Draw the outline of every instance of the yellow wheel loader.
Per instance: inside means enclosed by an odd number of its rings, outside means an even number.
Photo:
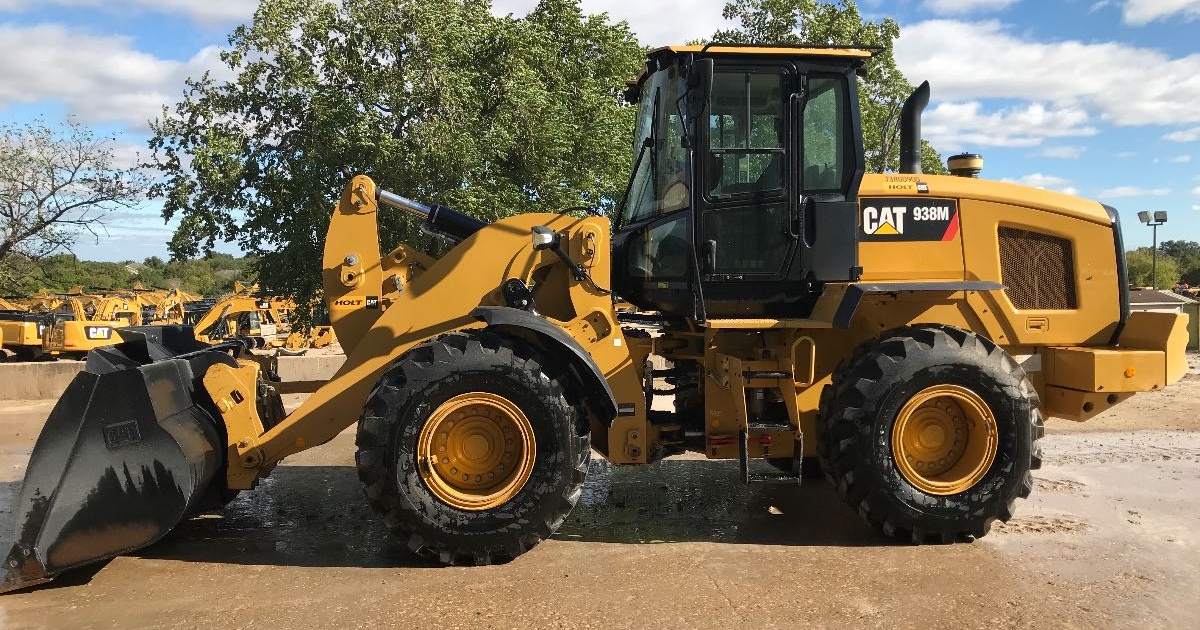
[[[844,500],[883,533],[907,543],[970,540],[1012,516],[1014,502],[1030,493],[1045,416],[1086,420],[1138,392],[1161,388],[1183,377],[1186,315],[1130,312],[1121,231],[1115,210],[1094,201],[976,178],[979,159],[959,156],[952,177],[921,174],[919,120],[929,89],[923,85],[904,106],[900,174],[865,174],[855,77],[871,55],[865,50],[711,45],[659,48],[627,95],[639,108],[633,171],[615,217],[525,213],[488,224],[439,205],[426,205],[380,189],[364,175],[350,181],[332,214],[323,258],[324,290],[334,329],[348,356],[344,367],[289,415],[283,415],[277,391],[256,362],[239,358],[241,343],[200,344],[184,326],[121,330],[122,344],[97,350],[53,410],[33,453],[18,506],[17,540],[6,558],[5,590],[35,584],[74,567],[154,543],[182,519],[249,489],[285,457],[326,442],[357,421],[356,463],[368,502],[412,551],[447,563],[480,564],[509,561],[555,533],[580,497],[592,449],[616,464],[645,464],[684,450],[738,463],[729,470],[748,482],[799,482],[806,463],[815,460]],[[378,215],[409,212],[456,244],[437,259],[404,245],[380,252]],[[638,308],[618,317],[616,295]]]

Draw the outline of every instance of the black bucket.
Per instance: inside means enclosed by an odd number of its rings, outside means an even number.
[[[208,367],[218,362],[237,366],[230,354],[197,343],[187,327],[163,326],[120,330],[124,343],[91,351],[86,370],[76,376],[52,411],[32,451],[16,511],[15,543],[4,561],[5,576],[0,593],[48,581],[61,572],[137,549],[159,540],[181,520],[201,507],[211,487],[219,484],[226,458],[223,428],[200,381]]]

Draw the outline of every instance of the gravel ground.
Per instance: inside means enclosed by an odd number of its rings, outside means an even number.
[[[584,499],[555,538],[506,566],[443,569],[415,559],[389,540],[379,519],[365,506],[353,468],[353,431],[287,461],[254,491],[244,493],[222,513],[182,523],[167,539],[146,549],[60,578],[45,587],[0,597],[0,628],[392,627],[485,628],[540,627],[588,628],[883,627],[1193,627],[1200,614],[1200,389],[1200,373],[1164,391],[1140,395],[1084,425],[1052,419],[1044,442],[1045,462],[1030,500],[1019,503],[1016,518],[975,543],[916,547],[893,544],[877,536],[820,481],[802,487],[737,483],[734,463],[675,457],[651,466],[619,468],[594,460]],[[12,508],[29,451],[52,401],[11,402],[0,410],[0,541],[12,538]]]

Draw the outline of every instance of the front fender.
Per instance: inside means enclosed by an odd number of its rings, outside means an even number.
[[[488,306],[475,308],[471,313],[472,317],[487,324],[488,329],[513,332],[526,331],[525,337],[532,335],[541,348],[551,354],[565,357],[567,365],[577,383],[581,386],[585,403],[590,411],[607,426],[611,426],[617,414],[617,403],[611,388],[598,365],[579,343],[565,331],[544,318],[530,312],[510,307]]]

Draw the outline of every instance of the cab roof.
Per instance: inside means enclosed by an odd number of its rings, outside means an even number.
[[[637,92],[642,84],[653,71],[656,63],[682,55],[760,56],[803,57],[849,60],[860,66],[866,63],[873,53],[871,47],[858,47],[746,44],[710,43],[664,46],[650,51],[645,55],[649,65],[636,80],[627,83],[626,98],[629,102],[637,102]]]
[[[716,44],[677,45],[661,47],[650,52],[648,56],[652,57],[665,52],[680,54],[690,53],[694,54],[705,53],[728,55],[767,55],[833,57],[866,59],[872,56],[872,51],[867,48],[806,46]]]

